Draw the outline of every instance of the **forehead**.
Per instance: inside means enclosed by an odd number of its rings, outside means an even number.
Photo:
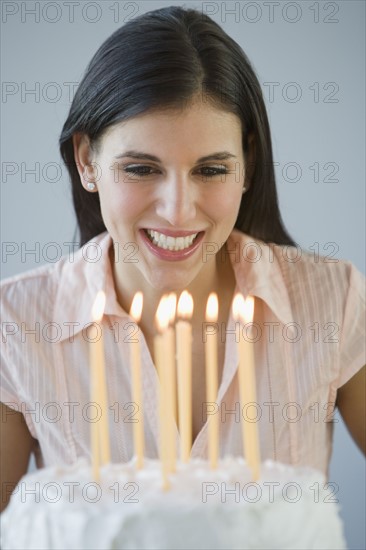
[[[102,147],[132,148],[138,145],[139,149],[148,147],[149,151],[163,149],[169,151],[169,149],[183,148],[186,153],[192,149],[196,150],[209,149],[208,154],[215,150],[234,148],[238,152],[242,144],[242,125],[238,116],[205,102],[201,101],[181,109],[156,109],[118,123],[108,129],[102,139]]]

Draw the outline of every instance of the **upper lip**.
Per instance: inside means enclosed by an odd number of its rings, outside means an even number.
[[[174,238],[180,237],[184,237],[188,236],[202,232],[201,230],[174,230],[161,228],[149,227],[145,227],[144,229],[158,232],[167,236],[176,237]]]

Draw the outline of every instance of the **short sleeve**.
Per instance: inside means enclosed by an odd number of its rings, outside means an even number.
[[[365,292],[366,282],[364,275],[360,273],[354,265],[350,264],[349,286],[344,308],[343,322],[341,328],[340,351],[340,369],[336,387],[339,388],[351,379],[366,363],[366,344],[365,340],[366,324]]]
[[[26,308],[27,301],[19,290],[16,284],[9,283],[2,281],[0,289],[1,293],[0,312],[1,310],[1,339],[0,362],[0,401],[10,408],[23,414],[29,430],[32,436],[36,438],[35,428],[30,414],[24,414],[27,402],[29,402],[25,395],[27,376],[24,366],[27,362],[25,355],[25,345],[21,340],[19,333],[21,309],[20,305],[21,300]]]
[[[0,356],[0,401],[9,407],[18,411],[21,410],[19,390],[19,386],[17,380],[16,372],[9,359],[7,342],[6,324],[2,323],[2,342]]]

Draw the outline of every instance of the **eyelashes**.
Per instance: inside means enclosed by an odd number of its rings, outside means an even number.
[[[132,165],[129,165],[122,167],[122,171],[127,175],[137,178],[146,178],[160,173],[160,171],[156,169],[146,165],[141,165],[136,164]],[[201,167],[194,173],[198,173],[204,180],[219,176],[228,175],[230,172],[227,167],[223,166],[204,166],[206,167]]]

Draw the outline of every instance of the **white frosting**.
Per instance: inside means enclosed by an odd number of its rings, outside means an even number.
[[[69,548],[74,550],[155,549],[301,549],[346,549],[343,530],[332,489],[326,485],[322,474],[309,468],[295,468],[268,461],[262,464],[260,480],[254,484],[243,459],[227,458],[221,461],[217,470],[209,470],[204,460],[193,460],[188,465],[178,464],[176,473],[170,475],[171,489],[163,492],[160,462],[146,459],[143,470],[136,470],[134,462],[126,464],[111,464],[102,468],[100,484],[96,484],[93,480],[90,466],[83,460],[70,467],[56,467],[39,470],[22,478],[7,508],[1,516],[1,546],[3,550],[27,549],[48,550]]]

